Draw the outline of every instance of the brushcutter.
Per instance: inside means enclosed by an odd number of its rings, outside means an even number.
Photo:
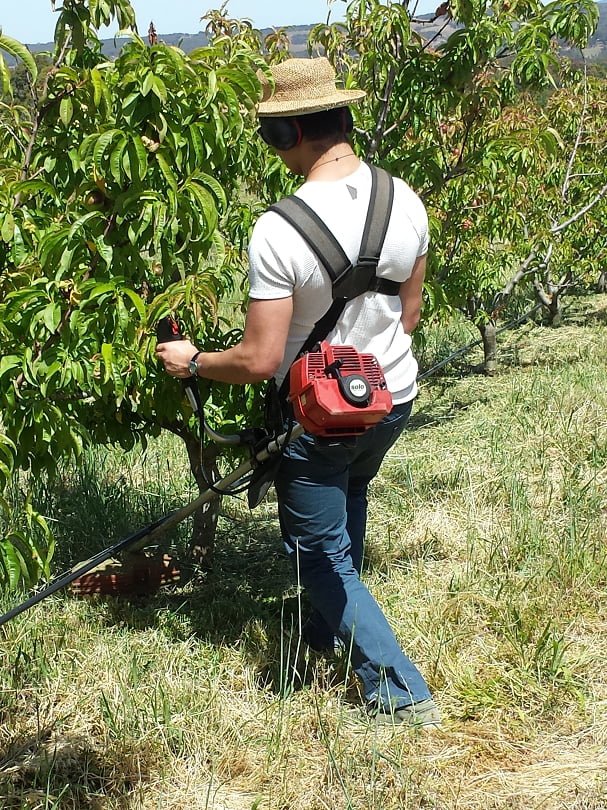
[[[196,376],[181,381],[185,392],[198,419],[202,458],[204,435],[218,445],[246,447],[250,457],[224,478],[214,481],[205,478],[206,489],[192,502],[123,539],[59,576],[27,600],[0,617],[0,626],[64,587],[78,582],[77,592],[81,594],[95,593],[146,592],[179,577],[178,572],[167,557],[154,567],[148,558],[136,559],[133,554],[154,545],[166,531],[180,523],[208,502],[220,495],[234,495],[247,491],[249,507],[253,508],[261,502],[274,479],[284,447],[307,430],[323,441],[340,441],[346,437],[359,435],[382,419],[391,410],[392,402],[381,368],[372,355],[361,354],[352,346],[332,346],[322,340],[309,348],[304,348],[292,366],[286,385],[290,385],[288,397],[297,421],[289,418],[287,430],[246,429],[236,434],[223,434],[215,431],[206,423]],[[130,573],[119,569],[105,577],[106,588],[96,587],[94,576],[84,579],[91,572],[96,572],[116,555],[127,552],[133,565]],[[173,318],[164,318],[157,324],[157,339],[160,344],[183,339],[178,324]],[[282,429],[283,421],[279,418],[274,420]]]
[[[220,495],[229,495],[248,490],[249,507],[253,508],[260,503],[270,486],[283,449],[289,441],[301,435],[305,429],[296,424],[279,435],[273,435],[253,430],[245,430],[237,434],[222,434],[215,431],[204,422],[202,407],[196,379],[186,379],[183,383],[187,395],[200,421],[202,431],[214,442],[223,445],[248,447],[251,456],[226,476],[216,481],[207,481],[207,488],[195,499],[181,508],[155,521],[96,554],[89,559],[78,563],[69,570],[59,575],[55,579],[25,601],[11,609],[0,617],[0,626],[36,605],[48,597],[85,576],[116,556],[126,552],[135,553],[147,547],[155,545],[166,532],[183,521],[207,503]],[[158,343],[182,339],[178,325],[173,319],[165,318],[157,326]],[[171,579],[171,570],[167,576]]]

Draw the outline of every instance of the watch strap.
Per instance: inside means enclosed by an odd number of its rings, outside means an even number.
[[[196,361],[198,357],[202,352],[198,350],[192,357],[189,362],[188,367],[192,374],[192,376],[196,376],[198,372],[198,367]]]

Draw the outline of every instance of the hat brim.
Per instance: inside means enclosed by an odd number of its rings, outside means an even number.
[[[287,101],[270,99],[258,104],[257,112],[260,117],[280,117],[310,114],[348,105],[362,100],[366,95],[366,91],[356,90],[339,90],[339,92],[330,96],[312,99]]]

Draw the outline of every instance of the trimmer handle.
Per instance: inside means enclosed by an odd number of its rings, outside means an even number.
[[[238,434],[222,434],[215,431],[207,425],[204,419],[197,378],[192,377],[181,380],[181,384],[187,396],[193,410],[199,417],[205,433],[216,443],[226,445],[242,445],[242,437]],[[157,343],[165,343],[183,339],[178,321],[170,316],[158,320],[156,327]]]
[[[165,343],[183,339],[183,335],[181,333],[178,321],[171,316],[167,316],[158,321],[156,327],[156,335],[158,343]]]
[[[180,329],[178,321],[171,316],[167,316],[158,321],[156,327],[156,335],[158,344],[171,342],[184,339]],[[195,413],[201,414],[201,403],[197,383],[193,378],[181,380],[181,384]]]

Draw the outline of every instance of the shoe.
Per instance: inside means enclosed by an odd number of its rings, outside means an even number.
[[[320,654],[328,655],[338,651],[343,646],[338,638],[333,634],[320,617],[316,616],[311,616],[304,624],[302,628],[302,637],[305,644],[313,651]]]
[[[438,708],[432,699],[427,699],[416,703],[393,709],[386,707],[373,707],[370,712],[371,721],[378,725],[389,725],[409,727],[415,729],[441,728],[441,717]]]

